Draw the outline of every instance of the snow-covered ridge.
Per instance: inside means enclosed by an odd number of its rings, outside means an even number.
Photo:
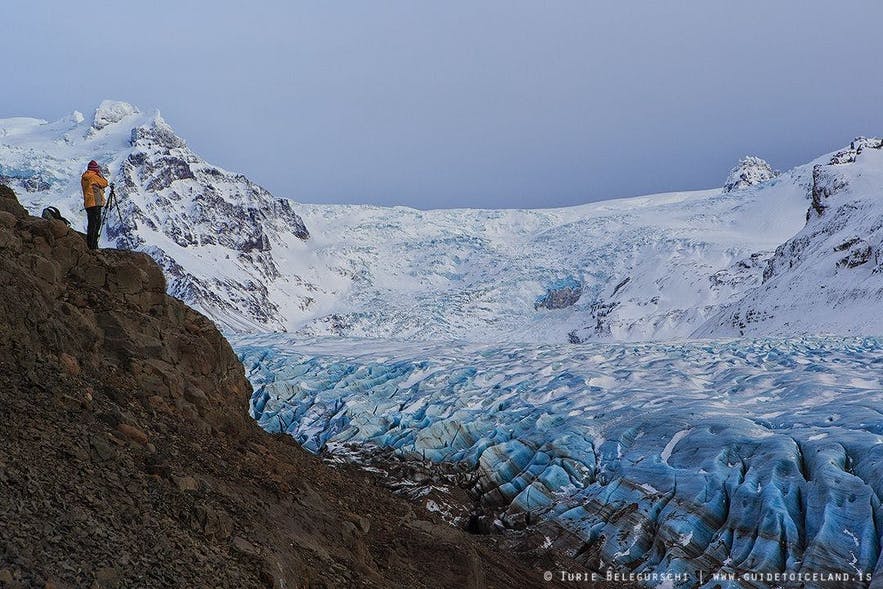
[[[875,339],[746,340],[673,344],[589,344],[578,346],[457,345],[329,340],[298,342],[277,337],[251,337],[234,342],[255,388],[251,411],[266,430],[288,433],[313,451],[346,441],[394,448],[405,456],[463,464],[475,473],[474,491],[485,506],[504,511],[503,521],[513,527],[542,518],[557,525],[543,529],[549,540],[593,568],[688,574],[691,580],[677,587],[698,587],[697,569],[705,572],[710,589],[709,573],[774,572],[819,573],[840,571],[854,575],[857,582],[833,586],[864,587],[872,572],[880,573],[883,538],[883,425],[878,367],[883,361],[883,344]],[[733,583],[729,587],[752,587],[760,585]]]
[[[701,337],[764,335],[786,336],[797,333],[860,335],[883,334],[883,201],[883,143],[880,139],[858,138],[848,147],[812,167],[811,206],[806,213],[807,223],[797,234],[778,247],[764,269],[762,283],[746,291],[738,302],[725,306],[694,334]]]
[[[306,335],[553,342],[617,339],[635,340],[687,337],[723,304],[736,300],[748,286],[761,283],[764,263],[781,243],[802,227],[810,196],[804,187],[788,179],[725,194],[720,190],[666,194],[602,202],[570,208],[537,210],[449,210],[427,211],[373,207],[304,205],[300,209],[315,238],[313,244],[326,265],[339,268],[347,280],[344,290],[335,296],[330,313],[301,317],[290,328]],[[566,282],[580,286],[567,293],[557,287]],[[795,177],[810,173],[801,169]]]

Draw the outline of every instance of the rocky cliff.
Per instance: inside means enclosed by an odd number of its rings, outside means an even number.
[[[348,467],[330,468],[286,438],[263,433],[246,413],[251,388],[230,346],[208,319],[165,293],[166,283],[160,268],[144,253],[113,250],[88,251],[81,235],[62,224],[28,216],[9,189],[0,189],[0,441],[0,587],[230,587],[549,586],[526,562],[537,561],[530,552],[516,557],[501,551],[496,537],[472,537],[448,527],[382,488],[380,479]]]

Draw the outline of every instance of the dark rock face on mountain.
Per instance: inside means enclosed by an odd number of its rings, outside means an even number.
[[[184,142],[160,116],[150,122],[133,129],[131,135],[131,151],[119,170],[120,184],[118,191],[122,221],[111,218],[107,235],[123,248],[143,250],[160,263],[170,278],[169,293],[210,312],[220,325],[234,330],[242,326],[282,329],[283,318],[266,285],[281,276],[272,248],[286,243],[288,235],[302,240],[309,239],[309,231],[288,200],[274,198],[271,194],[242,175],[229,173],[212,166],[190,150]],[[180,248],[217,248],[228,261],[232,255],[238,268],[236,275],[217,276],[209,272],[201,276],[185,270],[162,245],[148,244],[143,233],[144,229],[162,234]]]
[[[231,347],[210,321],[165,292],[165,278],[156,263],[143,253],[87,249],[82,235],[57,222],[28,216],[9,189],[0,186],[0,482],[0,587],[290,587],[397,586],[474,587],[549,586],[538,572],[498,549],[494,537],[475,538],[446,526],[383,489],[377,480],[347,466],[332,470],[286,437],[266,435],[246,413],[251,388]]]
[[[813,170],[812,197],[812,209],[806,213],[808,221],[812,210],[819,215],[823,214],[827,206],[827,199],[836,194],[845,190],[848,186],[848,181],[832,166],[843,165],[841,164],[829,164],[828,166],[818,165],[814,166]]]
[[[580,299],[583,289],[581,282],[569,276],[568,278],[560,280],[548,287],[546,293],[535,301],[534,308],[559,309],[565,308],[573,305]]]

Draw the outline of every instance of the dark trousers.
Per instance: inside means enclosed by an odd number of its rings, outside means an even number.
[[[98,249],[99,233],[100,229],[102,206],[94,206],[86,208],[88,222],[87,229],[87,244],[90,249]]]

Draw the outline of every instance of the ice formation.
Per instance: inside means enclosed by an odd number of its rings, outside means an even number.
[[[563,346],[456,345],[327,340],[299,343],[277,338],[249,338],[235,343],[256,388],[252,401],[252,414],[269,431],[288,433],[314,452],[333,442],[349,441],[390,447],[405,455],[465,464],[477,474],[475,490],[485,504],[500,507],[512,522],[526,512],[555,523],[559,534],[552,540],[592,567],[663,573],[818,572],[839,571],[868,578],[878,568],[883,522],[879,501],[883,490],[883,421],[879,366],[883,365],[883,343],[875,339],[817,339]]]

